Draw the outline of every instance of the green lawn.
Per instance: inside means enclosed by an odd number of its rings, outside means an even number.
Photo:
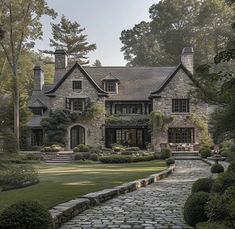
[[[152,161],[148,162],[144,162],[124,164],[78,164],[55,165],[35,164],[34,167],[37,168],[40,174],[40,183],[36,185],[25,188],[8,191],[4,192],[0,192],[0,211],[7,206],[18,200],[29,199],[37,200],[49,209],[57,204],[58,204],[83,195],[87,193],[113,187],[121,184],[125,182],[132,181],[137,179],[146,177],[151,174],[158,172],[166,168],[166,165],[164,161]]]

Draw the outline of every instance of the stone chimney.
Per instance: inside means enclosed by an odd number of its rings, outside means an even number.
[[[41,68],[40,66],[35,66],[33,70],[34,70],[34,90],[39,91],[40,89],[41,91],[44,84],[44,72]]]
[[[68,62],[68,58],[67,54],[64,49],[60,48],[57,48],[54,54],[55,56],[55,70],[57,70],[66,69]]]
[[[181,56],[181,62],[187,70],[189,70],[193,75],[193,69],[194,65],[193,54],[194,52],[192,47],[187,47],[183,48]]]

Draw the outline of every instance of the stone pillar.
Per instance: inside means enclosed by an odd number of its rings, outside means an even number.
[[[35,66],[33,70],[34,70],[34,89],[32,90],[41,91],[44,84],[44,72],[41,68],[40,66]]]
[[[181,56],[181,62],[187,70],[188,70],[193,74],[194,61],[193,60],[193,54],[194,52],[192,47],[187,47],[183,48]]]

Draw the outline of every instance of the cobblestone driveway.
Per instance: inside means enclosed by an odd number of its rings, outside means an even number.
[[[140,228],[151,229],[158,228],[156,229],[170,228],[174,229],[183,228],[191,228],[184,223],[182,209],[185,201],[191,190],[192,182],[198,178],[203,177],[209,177],[209,166],[201,161],[179,160],[181,161],[176,161],[176,171],[169,177],[157,183],[150,185],[147,187],[128,194],[122,195],[103,204],[87,210],[64,225],[60,229],[93,228]]]

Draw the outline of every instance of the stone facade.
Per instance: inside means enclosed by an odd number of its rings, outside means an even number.
[[[56,50],[55,55],[55,77],[53,85],[43,85],[44,81],[43,71],[38,67],[34,67],[34,89],[29,106],[34,114],[28,125],[30,132],[29,145],[36,145],[42,142],[40,128],[40,122],[43,118],[48,116],[50,110],[63,109],[69,109],[74,112],[72,108],[66,105],[74,99],[82,99],[98,106],[103,112],[91,119],[85,119],[79,118],[69,125],[66,133],[64,137],[67,140],[66,149],[72,149],[72,141],[82,134],[78,131],[72,134],[74,127],[80,126],[83,132],[84,144],[95,145],[99,144],[109,146],[114,143],[124,143],[131,146],[137,145],[145,149],[151,138],[152,143],[155,141],[154,136],[148,136],[148,128],[146,120],[148,119],[151,112],[160,112],[174,117],[174,120],[167,126],[170,128],[193,128],[193,139],[191,143],[200,143],[201,131],[189,118],[192,113],[201,119],[207,116],[207,104],[195,102],[190,92],[194,87],[192,79],[193,67],[193,52],[192,48],[184,48],[181,58],[181,64],[175,67],[96,67],[83,67],[76,63],[71,66],[67,66],[67,54],[62,50]],[[189,111],[176,113],[172,111],[172,107],[173,99],[189,99]],[[168,129],[160,134],[160,139],[157,143],[158,147],[163,143],[169,143],[168,134]],[[115,115],[122,120],[118,123],[107,124],[106,116]],[[79,88],[74,89],[74,81],[79,81]]]

